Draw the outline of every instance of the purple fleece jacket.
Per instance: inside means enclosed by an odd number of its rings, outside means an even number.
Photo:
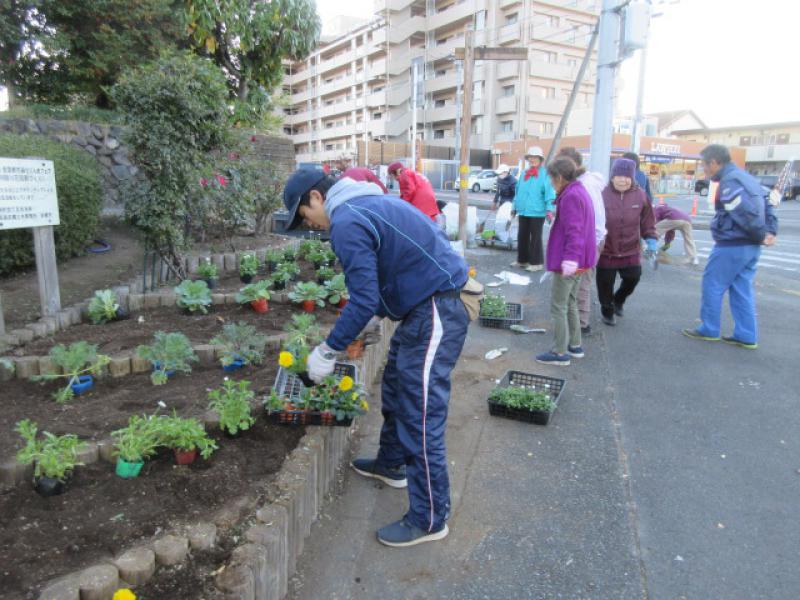
[[[567,260],[577,262],[579,271],[589,269],[595,265],[596,257],[595,227],[592,200],[583,185],[579,181],[574,181],[563,188],[555,200],[556,209],[556,217],[551,229],[547,247],[546,263],[548,271],[561,272],[561,262]]]

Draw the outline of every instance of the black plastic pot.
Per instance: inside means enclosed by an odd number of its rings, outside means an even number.
[[[231,434],[227,428],[222,429],[223,433],[224,437],[225,437],[229,439],[236,439],[240,437],[242,433],[242,430],[237,430],[237,434]]]
[[[278,281],[276,279],[273,283],[273,286],[274,290],[284,290],[286,286],[286,282],[282,281]]]
[[[211,278],[210,279],[206,279],[202,280],[205,281],[209,289],[214,289],[216,286],[218,281],[217,278]]]
[[[66,482],[55,478],[45,477],[34,478],[34,488],[42,497],[49,497],[62,494],[66,489]]]
[[[130,312],[126,309],[122,307],[118,307],[115,314],[115,320],[125,320],[129,318],[130,318]]]
[[[265,267],[268,272],[274,272],[277,266],[277,262],[268,261],[266,262],[265,263]]]
[[[243,283],[248,284],[252,282],[253,278],[253,276],[248,274],[247,275],[243,274],[240,274],[240,281]]]

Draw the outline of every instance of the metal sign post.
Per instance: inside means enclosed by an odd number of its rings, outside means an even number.
[[[32,159],[0,158],[0,231],[23,228],[32,228],[40,298],[43,316],[54,316],[61,308],[53,231],[53,226],[60,224],[53,162],[48,160]],[[0,304],[0,334],[4,333],[4,321]]]

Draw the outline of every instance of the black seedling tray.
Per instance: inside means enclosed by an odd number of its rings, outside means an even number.
[[[293,403],[300,399],[300,395],[305,386],[298,376],[280,366],[273,386],[279,397],[287,399]],[[340,377],[349,376],[353,379],[355,383],[359,383],[356,365],[350,363],[336,362],[334,369],[334,375]]]
[[[566,381],[561,379],[517,371],[509,370],[504,376],[496,388],[523,387],[538,392],[548,392],[551,400],[554,404],[552,411],[543,411],[512,408],[487,400],[490,415],[542,425],[547,425],[560,400]]]
[[[330,413],[322,413],[318,411],[288,410],[281,410],[279,411],[268,411],[266,416],[269,421],[275,424],[295,426],[315,425],[326,426],[351,426],[354,418],[350,417],[339,421]]]
[[[489,317],[479,316],[479,324],[485,327],[503,329],[508,329],[511,325],[520,323],[523,319],[523,308],[521,304],[517,303],[506,303],[506,317]]]

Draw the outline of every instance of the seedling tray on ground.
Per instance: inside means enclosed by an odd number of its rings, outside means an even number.
[[[284,425],[323,425],[348,426],[352,424],[352,418],[345,419],[340,421],[318,411],[292,410],[284,410],[280,411],[271,411],[267,413],[267,419],[274,423]],[[274,386],[276,393],[282,398],[286,398],[290,402],[294,403],[298,401],[305,387],[300,378],[282,367],[279,367]],[[350,376],[358,384],[358,374],[357,367],[352,363],[336,362],[333,373],[338,377]]]
[[[551,411],[528,410],[509,407],[487,399],[488,406],[490,415],[542,425],[547,425],[560,400],[566,381],[561,379],[517,371],[509,370],[504,376],[496,388],[523,387],[532,391],[548,393],[554,405]]]
[[[508,329],[511,325],[520,323],[523,319],[523,308],[521,304],[517,303],[506,303],[506,317],[489,317],[479,316],[479,322],[481,326],[492,328],[504,329]]]

